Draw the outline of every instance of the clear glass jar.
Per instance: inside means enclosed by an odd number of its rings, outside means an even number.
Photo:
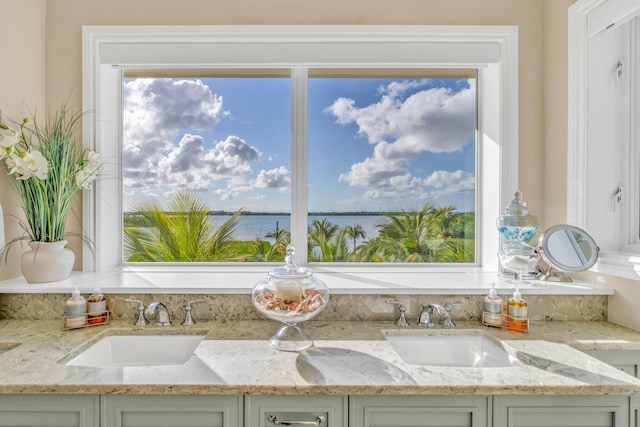
[[[314,342],[296,325],[316,316],[325,309],[329,299],[329,290],[323,282],[313,275],[312,271],[307,268],[296,266],[295,251],[294,246],[288,245],[285,260],[285,265],[271,270],[266,277],[256,284],[252,293],[252,301],[254,306],[261,314],[270,319],[284,323],[283,327],[270,339],[269,343],[272,347],[286,351],[300,351],[310,347]]]
[[[497,227],[500,235],[506,242],[517,240],[528,243],[536,233],[538,228],[538,221],[535,216],[530,215],[526,203],[521,199],[522,194],[519,190],[515,192],[515,197],[505,209],[503,215],[498,216],[497,221]]]

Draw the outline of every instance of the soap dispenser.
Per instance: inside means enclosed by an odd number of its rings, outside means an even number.
[[[494,282],[493,284],[492,282],[489,294],[484,297],[483,312],[483,322],[487,325],[500,327],[504,326],[503,303],[504,305],[502,298],[497,295]]]
[[[87,321],[86,315],[87,309],[87,303],[85,298],[80,293],[80,292],[76,286],[70,298],[66,300],[66,315],[65,326],[70,329],[81,327],[85,325]]]
[[[94,324],[99,324],[106,323],[108,316],[105,296],[102,294],[100,289],[96,287],[93,292],[88,298],[88,323],[93,325]]]
[[[528,303],[523,298],[518,288],[516,288],[512,297],[507,300],[507,309],[506,326],[510,329],[524,331],[528,329]]]

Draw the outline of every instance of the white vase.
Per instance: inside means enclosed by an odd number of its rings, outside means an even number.
[[[33,241],[27,242],[31,249],[22,254],[21,261],[21,267],[23,275],[28,282],[35,283],[53,282],[67,279],[70,275],[75,259],[75,254],[69,249],[65,248],[67,241],[62,240],[55,242],[43,242]]]

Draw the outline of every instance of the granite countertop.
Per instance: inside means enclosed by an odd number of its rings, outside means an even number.
[[[640,394],[640,381],[578,350],[640,350],[640,333],[608,322],[585,321],[532,322],[529,334],[486,327],[477,322],[458,322],[454,330],[409,328],[399,328],[392,322],[330,322],[310,321],[302,327],[316,342],[311,350],[300,353],[278,351],[269,347],[267,340],[280,326],[270,321],[200,322],[190,329],[178,326],[133,328],[130,322],[114,321],[108,325],[63,331],[61,322],[2,320],[0,324],[0,350],[9,350],[0,354],[0,393],[130,394],[436,394],[440,395],[489,394]],[[103,336],[121,334],[176,334],[206,334],[189,363],[177,366],[95,368],[64,364]],[[387,334],[436,334],[484,335],[501,345],[511,354],[525,361],[521,366],[472,368],[413,365],[404,362],[385,338]]]

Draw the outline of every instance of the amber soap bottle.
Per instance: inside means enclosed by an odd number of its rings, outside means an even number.
[[[528,304],[522,297],[520,291],[516,288],[512,297],[507,300],[507,311],[506,326],[510,329],[523,331],[528,330]]]

